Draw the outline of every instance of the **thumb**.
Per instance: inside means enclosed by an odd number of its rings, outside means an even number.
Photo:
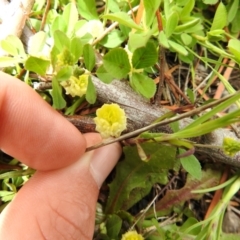
[[[24,185],[17,195],[0,216],[0,239],[10,240],[17,239],[21,236],[21,239],[80,239],[84,240],[92,239],[93,230],[94,228],[95,210],[98,193],[98,189],[117,161],[121,152],[120,144],[113,144],[87,153],[82,156],[80,160],[70,165],[65,168],[47,171],[37,171],[35,175]],[[91,134],[91,136],[96,138],[96,134]]]

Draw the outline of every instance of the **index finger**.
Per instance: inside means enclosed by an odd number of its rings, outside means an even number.
[[[27,165],[35,169],[42,170],[49,170],[64,167],[79,159],[81,155],[85,152],[86,144],[85,139],[77,129],[49,105],[30,87],[19,80],[4,73],[0,72],[0,148],[9,155],[13,156]]]

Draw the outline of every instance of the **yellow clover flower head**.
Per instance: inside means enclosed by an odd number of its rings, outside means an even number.
[[[225,153],[226,154],[230,156],[234,156],[239,150],[240,152],[240,142],[237,141],[231,138],[227,137],[225,139],[224,137],[223,144],[223,149]]]
[[[73,97],[77,96],[81,97],[85,94],[86,94],[88,83],[88,75],[86,74],[82,74],[84,75],[80,75],[79,78],[75,77],[76,76],[71,76],[69,80],[65,81],[62,81],[61,84],[65,89],[66,90],[66,94],[70,94]]]
[[[64,48],[61,53],[60,52],[57,56],[57,60],[56,67],[59,68],[66,65],[74,65],[75,61],[74,63],[74,56],[70,51],[70,50],[65,47]]]
[[[124,110],[120,108],[118,104],[105,104],[100,108],[96,111],[97,118],[95,116],[94,120],[96,124],[96,130],[101,134],[103,138],[114,137],[118,137],[121,135],[122,131],[126,129],[127,122],[126,117]]]
[[[123,234],[121,240],[144,240],[143,236],[140,234],[139,234],[135,231],[128,231],[127,233]]]

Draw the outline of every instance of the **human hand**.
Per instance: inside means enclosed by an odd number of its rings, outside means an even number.
[[[121,153],[121,148],[119,144],[113,144],[84,154],[86,147],[100,142],[101,138],[99,134],[91,133],[83,135],[72,125],[39,97],[30,87],[18,80],[4,73],[0,73],[0,147],[4,152],[17,158],[27,165],[37,170],[33,177],[23,186],[17,195],[9,205],[4,210],[0,216],[0,239],[8,240],[49,239],[47,240],[76,239],[92,239],[94,224],[96,203],[100,186],[116,163]]]

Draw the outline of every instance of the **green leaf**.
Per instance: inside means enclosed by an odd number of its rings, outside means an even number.
[[[236,39],[231,39],[228,43],[228,48],[230,52],[234,55],[238,62],[239,64],[240,62],[240,41]]]
[[[225,33],[225,30],[221,29],[217,29],[219,30],[215,30],[207,32],[207,37],[208,41],[212,42],[215,41],[219,41],[223,40],[225,36],[224,37]]]
[[[28,53],[31,55],[36,55],[40,53],[43,49],[44,46],[46,42],[47,34],[45,32],[41,31],[38,32],[31,37],[28,45]]]
[[[126,40],[127,36],[126,36],[120,31],[116,29],[112,31],[103,38],[100,42],[100,44],[107,48],[115,48],[119,46]]]
[[[195,94],[193,90],[189,88],[187,88],[187,95],[191,103],[194,104],[196,98]]]
[[[55,77],[53,77],[52,82],[52,91],[50,92],[52,96],[53,100],[53,107],[56,109],[64,109],[62,108],[66,107],[66,102],[62,95],[62,88],[59,83]]]
[[[158,39],[160,45],[168,49],[170,46],[168,42],[168,40],[165,33],[163,32],[165,31],[161,31],[159,34]]]
[[[66,34],[70,37],[71,37],[74,31],[75,25],[78,20],[78,12],[76,7],[74,3],[70,3],[64,7],[64,10],[62,16],[67,26],[67,29]]]
[[[190,31],[188,30],[194,28],[196,32],[199,29],[196,29],[197,24],[201,23],[200,22],[200,19],[198,18],[194,18],[190,20],[186,22],[185,22],[182,24],[177,26],[175,29],[174,33],[180,33],[184,32],[187,33],[192,32],[192,30]]]
[[[68,27],[62,16],[57,16],[54,20],[52,24],[51,25],[51,30],[52,36],[55,32],[56,31],[60,31],[64,33],[68,32],[67,31],[67,27]]]
[[[155,46],[152,42],[148,42],[146,45],[146,46],[136,49],[133,53],[132,60],[132,64],[135,69],[138,69],[150,67],[154,65],[157,61],[158,57],[157,51]]]
[[[11,191],[10,193],[10,191],[6,191],[2,190],[1,192],[0,190],[0,196],[2,201],[5,202],[11,201],[14,197],[15,197],[16,193]]]
[[[203,0],[203,3],[211,5],[215,5],[218,1],[219,0]]]
[[[190,45],[191,44],[193,39],[192,40],[192,36],[186,33],[182,33],[181,35],[181,39],[185,46],[186,45]]]
[[[118,22],[118,23],[131,28],[134,29],[139,30],[143,30],[143,28],[136,24],[130,17],[127,13],[123,12],[118,12],[116,13],[103,15],[102,17],[108,19]]]
[[[144,47],[147,43],[151,37],[153,33],[153,31],[151,30],[146,31],[141,33],[130,32],[129,34],[128,47],[131,52],[134,52],[137,48]]]
[[[230,105],[235,103],[240,97],[240,94],[238,93],[236,94],[235,94],[230,98],[221,103],[214,107],[213,107],[211,111],[206,112],[206,113],[195,120],[186,127],[183,129],[192,129],[190,128],[194,127],[198,126],[202,124],[213,117],[218,113],[229,107]]]
[[[65,81],[69,79],[73,73],[73,68],[70,66],[63,66],[57,73],[56,77],[57,81]]]
[[[120,79],[125,78],[130,71],[131,69],[127,52],[123,49],[121,48],[117,48],[109,51],[103,58],[103,65],[107,72],[108,72],[115,78]]]
[[[118,233],[119,235],[122,225],[122,219],[117,215],[111,215],[107,218],[106,223],[107,234],[110,238],[111,239],[117,239],[118,237]]]
[[[227,12],[228,16],[227,17],[227,22],[230,23],[232,22],[236,15],[238,10],[239,0],[233,0],[233,1],[229,3],[231,4],[229,10]]]
[[[153,21],[156,16],[155,14],[160,5],[161,1],[162,0],[150,0],[152,1],[147,0],[143,0],[144,7],[146,12],[146,16],[145,18],[146,24],[147,26],[151,26],[151,25]]]
[[[53,35],[54,41],[54,46],[58,51],[59,52],[60,52],[65,48],[69,49],[70,47],[70,40],[64,32],[58,30],[56,31],[55,31]]]
[[[99,18],[97,13],[96,6],[96,1],[94,0],[77,0],[77,4],[79,11],[80,15],[84,18],[88,20],[98,19]]]
[[[98,68],[96,73],[98,78],[103,82],[107,84],[111,83],[114,79],[114,78],[111,74],[107,72],[103,65],[102,65]]]
[[[173,41],[169,40],[169,44],[172,49],[178,53],[183,55],[186,56],[188,55],[188,51],[181,45]]]
[[[200,180],[202,175],[201,170],[201,166],[198,160],[194,155],[192,155],[182,158],[180,158],[181,163],[183,167],[188,173],[192,175],[192,177],[197,179]],[[179,149],[180,153],[181,154],[185,152],[185,150]]]
[[[231,33],[236,34],[236,36],[237,36],[240,30],[240,8],[239,10],[238,8],[237,13],[235,17],[231,23],[230,27]]]
[[[29,56],[25,63],[25,67],[27,71],[28,70],[36,73],[40,75],[45,75],[48,67],[49,67],[50,63],[50,61],[48,60],[43,59],[32,56]]]
[[[88,83],[86,95],[86,99],[90,104],[94,104],[96,101],[97,96],[95,87],[90,76],[88,78]]]
[[[189,217],[183,224],[180,228],[180,231],[183,232],[189,228],[190,227],[199,222],[198,221],[198,220],[192,217]],[[202,229],[201,226],[199,226],[188,232],[188,234],[197,235],[199,234]]]
[[[166,36],[168,38],[173,34],[178,24],[179,16],[177,12],[175,11],[171,13],[169,17],[170,18],[167,18],[166,22],[166,26],[164,30],[165,30]]]
[[[132,73],[132,75],[130,79],[130,83],[132,87],[135,91],[139,93],[143,96],[149,99],[154,96],[154,95],[156,91],[156,85],[152,79],[142,74],[138,73]]]
[[[11,178],[13,178],[21,176],[25,176],[34,174],[35,170],[28,168],[27,170],[23,170],[13,171],[7,172],[0,174],[0,179]]]
[[[183,17],[189,16],[191,13],[193,9],[195,4],[195,0],[188,0],[184,7],[183,8],[180,15],[180,18]]]
[[[20,58],[6,57],[0,57],[0,67],[8,67],[15,66],[16,64],[24,62],[24,60]]]
[[[26,56],[26,54],[23,45],[21,41],[18,37],[13,35],[10,35],[6,37],[6,39],[0,41],[0,45],[3,50],[9,54],[16,57],[21,57],[25,58]]]
[[[94,68],[96,60],[95,57],[95,52],[92,46],[93,45],[87,44],[85,45],[84,45],[83,49],[83,53],[84,63],[87,69],[87,70],[92,71],[93,67]]]
[[[221,29],[223,29],[227,24],[227,12],[225,7],[223,3],[221,2],[220,2],[215,13],[215,14],[212,25],[210,31]]]
[[[74,61],[77,62],[78,58],[79,59],[83,52],[83,45],[81,39],[82,38],[76,37],[75,37],[71,39],[70,46],[70,51],[74,56],[75,57]]]
[[[149,157],[149,161],[147,162],[141,161],[138,155],[137,148],[135,147],[124,147],[124,153],[125,159],[117,164],[116,171],[116,176],[113,181],[110,185],[110,192],[106,208],[106,213],[114,213],[121,209],[122,210],[127,210],[149,193],[155,183],[166,184],[168,181],[168,171],[173,168],[175,160],[176,149],[172,147],[160,145],[157,143],[145,143],[140,145]]]

